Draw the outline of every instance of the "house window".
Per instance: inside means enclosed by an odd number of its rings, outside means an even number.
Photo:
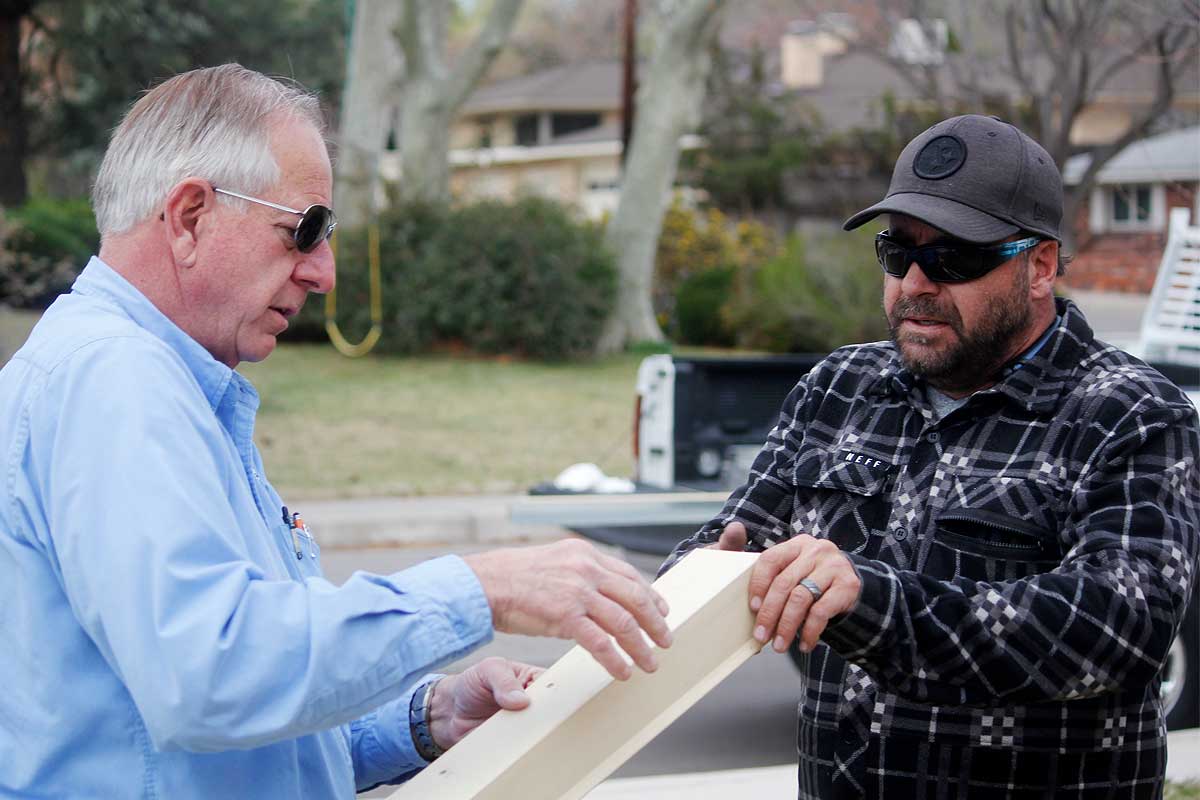
[[[515,121],[515,141],[518,146],[534,146],[538,144],[539,117],[535,114],[525,114],[517,117]]]
[[[1161,231],[1166,227],[1166,193],[1163,184],[1129,184],[1096,185],[1093,189],[1090,203],[1089,226],[1093,233],[1127,233]]]
[[[491,148],[493,143],[493,121],[489,118],[480,120],[478,131],[477,147],[483,149]]]
[[[1113,186],[1111,192],[1112,203],[1111,212],[1111,220],[1114,227],[1145,227],[1151,219],[1151,204],[1152,200],[1151,187],[1146,184]]]
[[[597,127],[601,124],[601,117],[599,113],[553,113],[551,119],[551,135],[555,138],[579,131]]]

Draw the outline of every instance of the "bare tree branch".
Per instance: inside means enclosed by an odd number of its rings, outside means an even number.
[[[1174,98],[1174,83],[1172,79],[1170,63],[1167,57],[1167,32],[1163,31],[1156,42],[1156,49],[1160,58],[1154,100],[1131,123],[1127,130],[1116,140],[1108,144],[1092,149],[1090,163],[1076,185],[1089,190],[1097,174],[1110,160],[1133,142],[1146,136],[1154,121],[1169,108]]]
[[[406,0],[399,38],[407,66],[401,92],[400,147],[402,169],[401,192],[405,197],[444,201],[449,195],[448,135],[454,116],[508,39],[523,0],[494,0],[483,28],[453,69],[446,64],[445,54],[451,4],[440,0]]]
[[[468,47],[462,60],[453,74],[448,77],[444,85],[445,101],[452,107],[460,107],[509,38],[523,0],[494,0],[486,22],[473,43]]]
[[[1044,53],[1049,55],[1053,59],[1061,59],[1064,55],[1055,45],[1055,39],[1051,34],[1049,28],[1060,30],[1061,26],[1050,0],[1041,0],[1041,14],[1035,13],[1033,6],[1028,6],[1026,17],[1031,23],[1031,27],[1037,35]]]
[[[1020,30],[1015,6],[1009,5],[1005,10],[1004,15],[1007,49],[1009,65],[1014,76],[1021,86],[1032,87],[1033,83],[1030,75],[1024,67],[1022,56],[1024,49],[1019,39],[1020,35]]]

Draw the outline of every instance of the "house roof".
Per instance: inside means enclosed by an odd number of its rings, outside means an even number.
[[[811,103],[829,129],[839,131],[855,127],[874,127],[882,123],[880,98],[886,93],[900,100],[915,99],[917,94],[903,77],[870,54],[852,51],[844,54],[827,56],[824,60],[824,76],[820,86],[790,91]]]
[[[548,111],[615,110],[621,107],[622,64],[615,61],[588,61],[568,64],[531,74],[494,83],[478,89],[468,98],[461,111],[462,116],[475,116],[494,113],[528,111]]]
[[[1194,126],[1150,137],[1133,142],[1101,168],[1097,176],[1097,183],[1104,184],[1138,183],[1172,181],[1200,181],[1200,126]],[[1091,162],[1091,154],[1080,154],[1068,160],[1063,171],[1064,182],[1069,185],[1077,184]]]
[[[823,61],[824,74],[821,86],[789,90],[811,102],[831,129],[880,125],[879,100],[885,92],[903,103],[922,104],[926,95],[878,55],[864,51],[870,38],[855,46],[853,33],[848,51],[826,55]],[[922,79],[935,81],[944,97],[954,96],[958,76],[966,85],[973,84],[988,98],[1018,100],[1027,96],[1028,88],[1017,81],[1006,65],[1003,28],[977,31],[978,45],[968,52],[945,52],[943,63],[927,72],[921,66],[912,67]],[[1154,96],[1160,63],[1149,53],[1117,70],[1088,100],[1089,105],[1139,107],[1147,105]],[[816,20],[795,20],[784,28],[794,34],[827,31],[852,30],[865,22],[845,14],[823,14]],[[1174,106],[1193,111],[1200,103],[1200,76],[1194,68],[1183,71],[1174,84]],[[1036,86],[1055,79],[1053,60],[1043,53],[1023,53],[1022,66]],[[1112,53],[1097,53],[1094,68],[1096,74],[1129,54],[1116,48]],[[779,75],[779,48],[767,52],[775,75]],[[980,63],[980,52],[988,53]]]
[[[1157,86],[1160,63],[1156,55],[1152,53],[1145,53],[1126,68],[1118,70],[1094,96],[1099,99],[1115,99],[1130,98],[1143,101],[1153,96]],[[1200,75],[1196,72],[1194,55],[1187,55],[1189,67],[1181,71],[1177,76],[1174,83],[1174,102],[1194,105],[1200,98]],[[1111,58],[1118,58],[1126,54],[1118,50]],[[1098,73],[1105,64],[1101,63],[1096,65]]]
[[[822,84],[814,87],[785,89],[790,93],[805,100],[813,106],[829,130],[839,131],[857,127],[876,128],[885,122],[882,111],[884,95],[888,95],[902,104],[929,105],[922,94],[907,78],[878,56],[862,50],[852,49],[844,53],[827,55],[824,59]],[[1017,97],[1021,92],[1001,70],[979,75],[980,88],[991,96]],[[952,72],[966,70],[964,64],[970,57],[960,54],[949,54],[946,59],[945,66],[934,71],[933,76],[943,92],[948,94],[953,91]]]

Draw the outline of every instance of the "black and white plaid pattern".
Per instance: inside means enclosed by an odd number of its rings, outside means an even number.
[[[1075,305],[1059,300],[1060,325],[1037,355],[939,421],[889,343],[838,349],[796,386],[744,486],[732,494],[721,514],[675,550],[664,569],[692,548],[715,542],[726,523],[742,521],[755,551],[802,532],[834,541],[850,556],[864,584],[854,611],[833,621],[803,669],[799,707],[800,797],[978,798],[1027,796],[1134,798],[1159,796],[1165,767],[1165,731],[1159,697],[1160,667],[1186,607],[1196,575],[1200,528],[1200,446],[1196,410],[1178,388],[1141,362],[1097,340]]]

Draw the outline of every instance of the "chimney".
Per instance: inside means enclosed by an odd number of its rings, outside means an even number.
[[[945,19],[920,20],[908,18],[900,21],[892,39],[889,50],[891,56],[910,64],[921,65],[939,65],[943,63],[949,42],[949,30]]]
[[[832,13],[823,15],[817,20],[798,20],[791,23],[781,38],[781,82],[789,89],[818,89],[824,82],[825,57],[832,55],[839,55],[847,51],[847,41],[853,38],[853,22],[849,15]]]

